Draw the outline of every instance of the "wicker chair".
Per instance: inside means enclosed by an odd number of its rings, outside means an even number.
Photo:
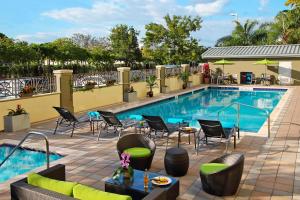
[[[150,169],[154,155],[156,148],[156,146],[154,142],[150,139],[140,134],[129,134],[123,136],[118,140],[117,144],[117,148],[118,154],[121,160],[121,155],[126,149],[136,147],[141,147],[148,148],[152,151],[151,152],[150,156],[146,157],[136,158],[131,158],[130,161],[130,166],[131,166],[135,169],[141,170]]]
[[[230,196],[235,194],[239,186],[241,179],[243,171],[244,163],[244,155],[242,154],[228,154],[209,162],[212,163],[223,163],[228,165],[230,167],[228,167],[223,170],[219,171],[218,172],[206,175],[200,171],[200,175],[203,188],[203,190],[210,194],[216,195],[219,196]]]

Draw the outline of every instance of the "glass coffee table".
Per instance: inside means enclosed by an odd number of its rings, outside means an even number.
[[[155,186],[155,185],[151,183],[151,179],[157,176],[164,176],[164,175],[156,173],[150,172],[148,172],[149,180],[149,184],[148,189],[144,189],[144,171],[136,170],[134,170],[134,174],[132,179],[130,180],[123,179],[122,176],[117,180],[115,180],[111,178],[109,180],[105,181],[105,191],[108,192],[127,195],[131,196],[133,200],[140,200],[153,191],[158,187],[166,191],[166,199],[168,200],[172,200],[176,199],[179,195],[179,180],[175,178],[168,176],[172,181],[169,185],[165,186]]]

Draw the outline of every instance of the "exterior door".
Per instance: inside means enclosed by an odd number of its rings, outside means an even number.
[[[288,61],[280,61],[279,64],[279,72],[278,70],[279,75],[278,80],[279,78],[279,83],[282,84],[292,84],[291,72],[292,68],[292,62]]]

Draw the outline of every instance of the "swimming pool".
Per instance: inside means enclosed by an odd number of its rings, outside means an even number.
[[[208,88],[200,90],[194,92],[171,98],[122,112],[117,115],[120,119],[127,119],[131,114],[143,115],[141,114],[150,115],[160,115],[166,122],[168,118],[180,118],[189,122],[191,126],[199,128],[199,125],[196,119],[217,119],[217,113],[229,105],[235,102],[257,107],[265,110],[271,113],[278,103],[286,90],[282,89],[270,89],[266,90],[259,88],[255,89],[251,88],[246,89],[252,91],[243,91],[236,87],[221,88],[218,87],[214,88]],[[261,127],[267,118],[264,112],[256,109],[240,105],[240,129],[243,131],[254,132],[258,132]],[[237,123],[237,106],[232,106],[227,108],[220,113],[220,120],[223,122],[232,122]]]
[[[0,168],[1,173],[0,174],[0,183],[4,182],[15,176],[28,172],[36,168],[47,165],[46,164],[46,153],[41,151],[37,151],[29,149],[22,148],[18,148],[14,153]],[[7,144],[3,144],[1,145],[0,146],[0,162],[4,160],[6,156],[10,153],[15,146],[13,145]],[[50,158],[50,162],[53,161],[57,160],[63,157],[63,156],[56,154],[51,153],[49,157]]]

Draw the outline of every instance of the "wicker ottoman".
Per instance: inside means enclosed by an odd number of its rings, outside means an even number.
[[[176,177],[183,176],[187,173],[189,166],[189,158],[188,153],[185,149],[181,148],[169,148],[171,149],[167,149],[166,152],[164,160],[165,169],[167,173],[168,174]]]

